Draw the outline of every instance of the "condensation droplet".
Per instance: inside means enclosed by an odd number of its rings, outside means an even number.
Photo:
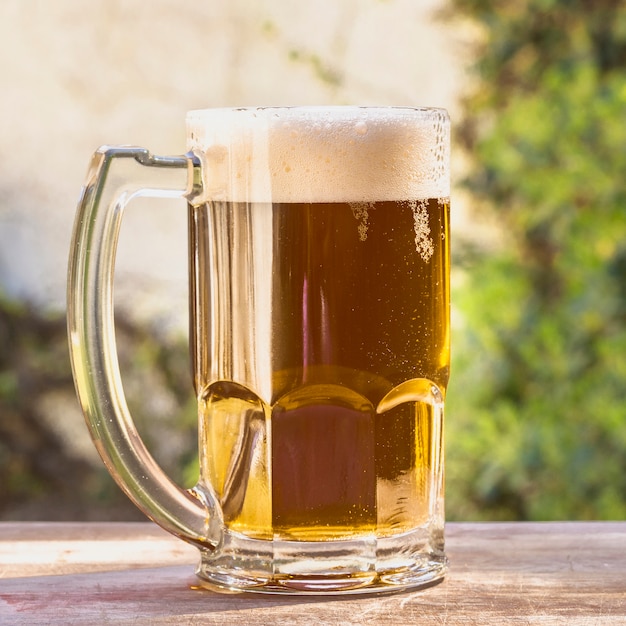
[[[363,135],[367,134],[368,130],[368,126],[367,125],[364,121],[360,121],[355,124],[354,128],[355,132],[359,135]]]

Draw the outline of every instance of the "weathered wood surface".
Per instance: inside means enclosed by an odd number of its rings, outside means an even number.
[[[458,625],[557,624],[595,626],[626,624],[626,522],[596,523],[520,523],[448,524],[446,537],[451,567],[445,582],[424,590],[377,597],[324,598],[221,594],[195,589],[195,550],[150,524],[68,524],[0,523],[0,623],[9,625],[136,624],[303,625]]]

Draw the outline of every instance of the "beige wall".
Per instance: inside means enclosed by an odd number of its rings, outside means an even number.
[[[193,108],[238,105],[336,104],[433,105],[449,108],[453,115],[463,76],[459,34],[432,16],[445,0],[318,0],[311,2],[276,0],[89,0],[1,0],[0,11],[0,287],[3,291],[63,309],[66,262],[75,204],[91,152],[102,143],[134,143],[163,154],[184,152],[184,111]],[[129,211],[120,246],[118,295],[140,315],[169,317],[181,308],[185,297],[185,229],[184,206],[141,204]],[[140,285],[142,298],[131,299],[132,286]]]

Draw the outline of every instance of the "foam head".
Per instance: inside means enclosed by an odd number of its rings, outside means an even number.
[[[187,116],[188,148],[200,158],[203,166],[204,194],[196,201],[219,200],[242,202],[367,202],[391,200],[411,200],[449,196],[449,119],[445,110],[429,108],[367,107],[290,107],[286,108],[213,109],[191,111]]]

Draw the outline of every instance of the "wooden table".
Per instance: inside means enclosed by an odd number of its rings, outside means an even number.
[[[448,523],[446,534],[451,567],[445,582],[423,590],[376,597],[295,597],[216,593],[195,589],[194,567],[197,557],[195,549],[172,537],[150,523],[116,524],[0,523],[0,623],[9,625],[140,624],[296,625],[432,625],[447,626],[528,624],[601,625],[626,624],[626,522],[602,523]]]

